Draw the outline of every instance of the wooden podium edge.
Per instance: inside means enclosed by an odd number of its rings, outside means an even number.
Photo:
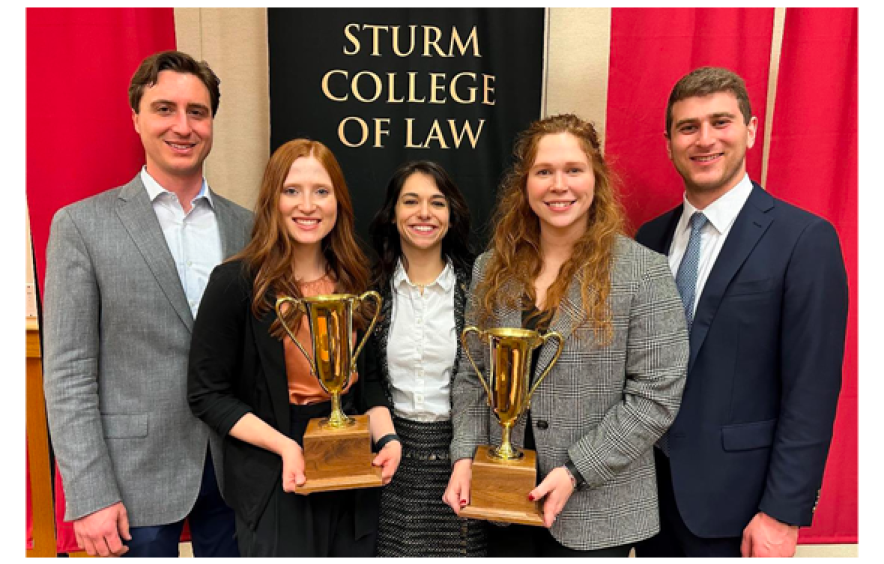
[[[383,482],[381,476],[382,468],[372,467],[372,472],[367,474],[352,476],[335,477],[312,479],[308,477],[307,482],[302,486],[295,487],[294,493],[301,495],[307,495],[320,492],[377,487],[383,486]]]
[[[530,512],[487,507],[485,508],[473,507],[469,505],[461,509],[460,515],[466,518],[494,521],[513,523],[532,526],[544,526],[542,515]]]
[[[39,329],[36,319],[26,317],[26,428],[29,476],[31,489],[32,533],[33,547],[26,550],[26,557],[56,557],[57,547],[51,466],[49,451],[49,442],[43,386],[42,362]]]

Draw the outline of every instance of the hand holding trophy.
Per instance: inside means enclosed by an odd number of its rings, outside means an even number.
[[[502,428],[502,439],[500,447],[478,446],[472,466],[471,504],[461,509],[461,515],[472,518],[544,526],[538,502],[527,501],[528,494],[536,485],[536,455],[534,451],[516,449],[511,442],[511,430],[520,417],[529,407],[533,394],[558,360],[563,348],[563,340],[557,332],[549,332],[543,335],[533,330],[510,328],[498,328],[482,331],[472,326],[464,329],[461,335],[463,347],[487,394],[488,403]],[[532,351],[554,338],[558,340],[558,347],[554,356],[530,389]],[[466,339],[468,333],[475,333],[480,340],[488,343],[488,379],[484,377],[470,354]]]
[[[303,444],[307,482],[296,488],[295,493],[306,494],[316,492],[381,486],[380,469],[372,466],[371,441],[367,415],[347,416],[341,408],[341,394],[348,386],[358,357],[380,314],[381,297],[377,292],[369,291],[359,296],[347,294],[333,294],[299,298],[284,296],[277,299],[275,306],[276,313],[285,331],[309,362],[311,373],[331,398],[331,412],[328,418],[310,420],[304,435]],[[311,354],[307,353],[286,321],[280,307],[287,303],[294,307],[303,309],[307,319],[311,337]],[[352,353],[353,311],[367,298],[373,298],[377,305],[373,319],[357,349]]]

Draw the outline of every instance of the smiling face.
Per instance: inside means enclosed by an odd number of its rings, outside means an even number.
[[[589,212],[594,198],[595,178],[590,158],[584,151],[578,139],[572,134],[566,132],[544,136],[538,143],[534,163],[528,172],[526,188],[529,205],[540,221],[541,232],[558,236],[569,235],[578,238],[586,231]]]
[[[158,73],[156,84],[145,88],[139,106],[138,114],[133,111],[132,117],[135,128],[145,149],[147,172],[162,185],[169,186],[177,181],[202,181],[202,166],[212,147],[213,127],[209,90],[195,75],[167,70]]]
[[[443,239],[449,228],[450,212],[448,202],[430,175],[417,172],[408,177],[403,184],[395,208],[395,221],[403,251],[407,253],[414,250],[425,251],[433,249],[440,253]]]
[[[297,244],[318,248],[325,236],[332,231],[336,223],[338,205],[332,181],[327,171],[315,157],[311,155],[298,158],[294,161],[285,180],[279,197],[278,208],[289,233]]]
[[[746,125],[736,97],[731,92],[719,92],[704,96],[689,97],[672,104],[672,125],[667,142],[667,152],[677,171],[683,178],[689,200],[697,199],[705,204],[701,209],[737,185],[746,173],[746,151],[754,145],[757,125],[757,119],[753,116]]]

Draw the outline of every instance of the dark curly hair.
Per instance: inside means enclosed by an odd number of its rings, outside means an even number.
[[[432,161],[412,161],[399,166],[392,176],[387,186],[384,204],[373,218],[369,230],[374,249],[378,255],[378,260],[375,268],[373,286],[382,290],[389,284],[395,272],[397,261],[401,259],[407,270],[407,260],[402,251],[399,233],[395,223],[395,208],[402,188],[409,177],[417,173],[425,174],[433,179],[436,185],[447,201],[449,208],[449,228],[442,241],[441,253],[444,258],[451,262],[456,269],[469,272],[474,256],[469,243],[470,227],[470,214],[466,201],[454,182],[442,166]]]

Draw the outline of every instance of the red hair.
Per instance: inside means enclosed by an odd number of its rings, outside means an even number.
[[[326,272],[336,281],[335,292],[357,294],[364,292],[369,284],[368,262],[356,239],[352,201],[340,166],[332,152],[322,142],[305,139],[295,139],[284,144],[274,152],[266,166],[255,209],[251,241],[232,260],[243,259],[254,277],[252,311],[257,318],[274,308],[270,295],[301,297],[300,289],[294,275],[294,252],[296,243],[289,233],[278,207],[283,186],[293,163],[299,158],[312,156],[321,164],[330,177],[337,204],[337,219],[335,225],[322,241],[321,250],[327,265]],[[280,338],[285,334],[277,319],[271,327],[271,333]],[[286,320],[293,327],[300,314],[293,309]],[[362,327],[366,325],[364,317],[361,313],[355,316],[356,325]]]

